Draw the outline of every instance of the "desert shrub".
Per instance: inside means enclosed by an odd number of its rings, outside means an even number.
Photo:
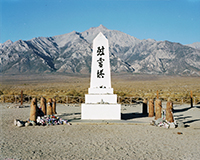
[[[117,96],[122,96],[120,97],[128,96],[128,94],[122,91],[114,91],[115,94],[117,94]]]
[[[70,90],[68,93],[67,91],[67,95],[72,96],[78,96],[76,97],[82,96],[81,93],[74,89]]]

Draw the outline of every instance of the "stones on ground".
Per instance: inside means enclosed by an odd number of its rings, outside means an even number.
[[[14,125],[17,126],[17,122],[20,121],[18,119],[14,119]]]
[[[164,119],[160,118],[156,120],[155,119],[155,124],[156,126],[164,121],[162,120]]]
[[[20,121],[17,121],[17,125],[18,127],[22,127],[23,125],[24,124]]]
[[[25,124],[25,122],[23,121],[17,120],[19,119],[14,119],[14,125],[20,127],[24,126]]]
[[[175,123],[169,123],[169,128],[176,128],[176,127]]]
[[[181,128],[185,128],[185,124],[182,122],[178,122],[178,127]]]
[[[171,123],[164,119],[160,118],[156,120],[152,120],[150,123],[150,125],[151,125],[164,128],[176,128],[177,126],[177,124],[173,122]]]
[[[25,125],[27,127],[31,125],[29,122],[26,122]]]
[[[38,116],[36,120],[36,122],[28,120],[29,121],[22,121],[15,119],[14,121],[14,125],[19,127],[26,126],[26,127],[31,126],[41,125],[44,126],[59,125],[71,125],[71,123],[70,123],[66,120],[64,120],[61,118],[57,116],[51,115],[47,116],[43,116],[43,117]]]

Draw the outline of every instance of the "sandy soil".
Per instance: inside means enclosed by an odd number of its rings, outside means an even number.
[[[16,104],[0,103],[0,111],[1,118],[0,125],[1,131],[0,135],[1,141],[1,150],[0,159],[25,159],[23,160],[32,159],[42,160],[53,159],[59,160],[60,159],[107,159],[105,160],[114,159],[124,159],[128,160],[137,159],[185,159],[198,160],[200,156],[200,107],[190,109],[188,105],[174,105],[175,111],[174,115],[176,119],[185,123],[189,127],[185,128],[167,129],[149,125],[149,123],[153,118],[145,117],[141,116],[141,104],[129,106],[123,106],[122,109],[123,116],[127,120],[123,120],[123,123],[114,123],[113,125],[98,123],[73,123],[74,118],[80,121],[80,107],[76,106],[72,106],[57,104],[57,111],[60,116],[65,119],[71,120],[72,125],[48,126],[37,126],[21,127],[21,128],[14,126],[13,121],[15,119],[25,120],[29,118],[30,107],[28,103],[25,108],[15,108]],[[180,132],[183,134],[176,134]]]

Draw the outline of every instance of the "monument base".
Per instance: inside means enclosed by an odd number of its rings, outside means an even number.
[[[117,95],[115,94],[86,94],[85,97],[85,103],[88,104],[92,103],[95,104],[99,102],[100,104],[100,102],[104,102],[104,104],[107,103],[112,104],[116,104],[117,102]]]
[[[84,120],[121,120],[121,105],[119,104],[82,104],[81,107],[81,119]]]

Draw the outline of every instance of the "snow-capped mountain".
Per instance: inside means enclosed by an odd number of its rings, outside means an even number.
[[[109,39],[111,71],[114,72],[131,72],[136,73],[159,74],[194,75],[200,76],[200,50],[193,47],[167,41],[156,41],[152,39],[141,40],[119,31],[108,29],[102,25],[99,26],[91,28],[81,33],[73,31],[73,32],[52,37],[40,37],[25,41],[20,40],[13,43],[12,41],[7,41],[0,45],[0,62],[1,72],[8,73],[32,73],[55,72],[84,73],[89,73],[91,68],[92,41],[100,31]]]

